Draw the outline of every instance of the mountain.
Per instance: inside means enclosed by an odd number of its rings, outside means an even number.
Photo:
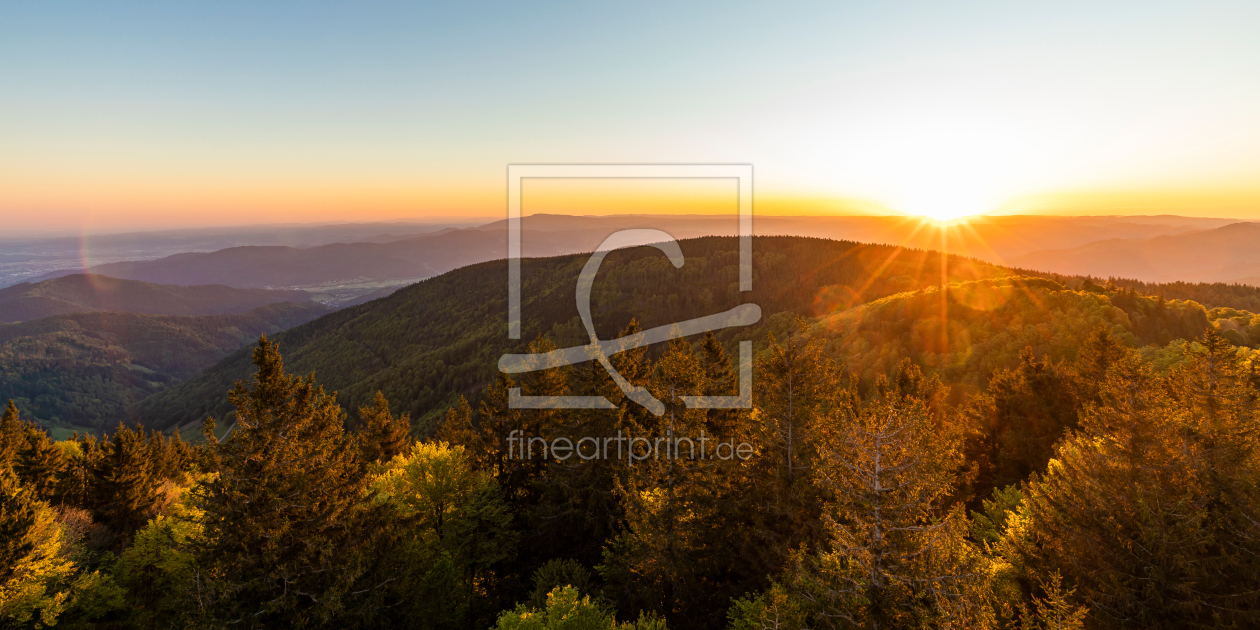
[[[1253,282],[1260,273],[1260,223],[1234,223],[1227,226],[1175,235],[1166,235],[1145,239],[1107,239],[1068,249],[1041,250],[1016,257],[1010,261],[1015,266],[1068,274],[1137,279],[1150,282],[1166,282],[1178,280],[1194,282]]]
[[[75,273],[109,262],[151,260],[180,253],[213,251],[246,245],[269,246],[309,247],[341,242],[389,242],[447,230],[484,224],[488,219],[464,218],[448,220],[439,218],[422,221],[403,221],[380,223],[344,223],[320,225],[257,225],[107,234],[86,232],[68,237],[16,237],[0,234],[0,288],[60,270],[66,273]]]
[[[828,351],[848,357],[847,367],[868,378],[890,368],[907,355],[968,387],[981,383],[991,371],[1016,360],[1026,344],[1056,356],[1071,356],[1097,326],[1112,326],[1135,346],[1197,336],[1208,325],[1203,307],[1193,302],[1160,302],[1154,298],[1087,285],[1080,291],[1048,278],[1020,277],[1015,271],[984,262],[920,250],[797,237],[755,237],[753,291],[739,293],[736,239],[710,236],[679,242],[687,262],[676,271],[656,249],[640,248],[610,253],[592,290],[592,313],[599,339],[612,339],[634,319],[647,329],[724,311],[746,302],[758,304],[763,315],[756,326],[716,333],[733,353],[739,340],[787,334],[797,316],[823,323],[834,341]],[[506,276],[503,260],[470,266],[401,289],[386,297],[341,310],[277,336],[289,370],[314,373],[350,410],[366,403],[380,389],[398,410],[410,413],[423,431],[461,394],[472,398],[497,375],[497,362],[502,354],[525,352],[528,343],[543,335],[561,348],[588,344],[573,297],[577,276],[587,256],[564,256],[522,261],[522,342],[506,339]],[[209,415],[221,418],[230,410],[225,393],[236,379],[248,378],[252,368],[248,349],[242,349],[194,378],[141,401],[135,415],[154,428],[184,427]],[[939,288],[943,259],[950,287],[942,294]],[[1082,279],[1062,279],[1080,286]]]
[[[758,235],[805,236],[944,251],[1002,264],[1017,256],[1038,250],[1073,247],[1106,238],[1138,239],[1215,228],[1235,222],[1231,219],[1181,217],[1169,215],[1149,216],[979,216],[943,223],[922,217],[892,216],[798,216],[756,215],[754,219],[754,232]],[[607,234],[613,230],[658,225],[677,238],[711,235],[735,235],[738,227],[734,217],[625,215],[601,217],[538,214],[523,218],[523,225],[535,231],[589,230]],[[504,223],[500,221],[473,229],[501,229]]]
[[[409,282],[467,265],[505,257],[507,250],[506,230],[494,230],[460,230],[384,243],[338,243],[307,248],[276,246],[242,246],[206,253],[182,253],[156,260],[111,263],[92,268],[91,272],[143,281],[186,285],[216,283],[245,288],[312,286],[361,280]],[[591,239],[567,233],[538,234],[525,232],[526,254],[542,256],[582,251]]]
[[[100,311],[122,311],[136,313],[166,315],[208,315],[242,313],[265,305],[280,302],[311,302],[311,296],[307,292],[233,288],[221,285],[180,286],[159,284],[88,274],[76,274],[34,283],[23,283],[0,290],[0,322],[16,322],[69,313]]]
[[[587,256],[562,256],[522,261],[522,341],[509,341],[506,332],[507,294],[505,261],[496,261],[467,267],[408,286],[382,299],[346,308],[277,336],[289,369],[303,374],[311,371],[351,409],[381,389],[395,407],[426,425],[461,393],[471,396],[495,377],[497,360],[504,352],[523,352],[528,343],[544,333],[562,347],[589,343],[577,314],[573,289]],[[687,262],[678,271],[654,248],[637,248],[609,253],[592,292],[592,313],[600,339],[611,339],[634,318],[648,328],[724,311],[746,301],[756,303],[763,311],[762,324],[781,331],[797,315],[810,316],[903,291],[920,289],[940,280],[941,256],[931,252],[798,237],[755,237],[753,291],[738,292],[738,252],[735,238],[707,237],[679,242]],[[221,418],[229,409],[224,394],[235,379],[247,377],[252,369],[248,349],[243,349],[191,380],[140,402],[137,414],[145,423],[162,429],[200,421],[209,413]],[[952,257],[948,277],[954,281],[1003,276],[1007,270],[982,262]],[[719,336],[729,342],[745,332],[736,328]]]
[[[59,315],[20,323],[0,324],[0,400],[14,399],[26,415],[50,427],[96,429],[126,419],[128,406],[156,391],[190,377],[263,334],[272,334],[329,313],[331,309],[321,304],[282,302],[231,315],[175,316],[112,312],[96,312]]]
[[[169,284],[221,284],[244,288],[287,287],[320,292],[320,301],[351,304],[364,294],[402,285],[468,265],[507,257],[507,221],[498,221],[477,227],[441,230],[429,234],[395,239],[387,235],[360,238],[375,241],[327,244],[313,247],[273,246],[242,246],[201,253],[182,253],[155,260],[117,262],[91,267],[92,272],[123,278]],[[1013,257],[1040,249],[1078,246],[1100,238],[1143,238],[1163,234],[1180,234],[1229,221],[1178,217],[973,217],[964,223],[946,224],[915,217],[808,217],[756,216],[754,230],[757,235],[808,236],[940,250],[1003,264]],[[650,215],[576,216],[539,214],[522,218],[522,251],[525,256],[542,257],[592,251],[612,232],[632,228],[663,229],[677,239],[736,235],[738,224],[734,216],[654,216]],[[77,272],[70,268],[39,276],[46,279]]]

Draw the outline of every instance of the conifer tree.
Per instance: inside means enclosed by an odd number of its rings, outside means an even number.
[[[0,468],[10,468],[15,462],[19,453],[26,444],[26,434],[24,426],[19,417],[19,412],[13,401],[9,399],[4,414],[0,418]]]
[[[14,468],[24,485],[28,487],[42,500],[52,501],[56,498],[58,486],[67,467],[67,463],[61,451],[52,442],[45,431],[33,425],[28,424],[25,430],[26,436],[25,445],[19,452]]]
[[[821,538],[820,522],[822,499],[813,480],[813,468],[817,454],[817,439],[822,425],[837,422],[848,402],[849,391],[841,385],[835,365],[822,355],[823,345],[802,320],[788,337],[781,340],[771,337],[768,350],[756,365],[754,409],[740,416],[755,445],[757,456],[751,459],[742,484],[745,488],[737,510],[746,520],[749,539],[745,552],[759,556],[751,561],[760,566],[761,575],[777,574],[786,565],[788,552],[801,546],[814,547]]]
[[[702,395],[708,388],[704,371],[686,339],[674,338],[658,363],[649,391],[665,405],[665,413],[653,429],[635,436],[651,443],[630,446],[642,458],[625,466],[619,490],[625,505],[626,530],[607,565],[609,573],[623,572],[618,578],[621,588],[631,590],[631,602],[657,610],[681,622],[690,615],[711,617],[713,610],[699,611],[709,595],[699,588],[700,547],[709,539],[702,530],[713,516],[713,507],[709,500],[716,467],[700,458],[699,431],[707,428],[704,410],[686,408],[682,396]],[[675,438],[687,438],[686,444],[674,442]]]
[[[407,451],[410,445],[410,419],[406,413],[400,417],[391,414],[388,402],[382,392],[378,391],[372,404],[359,408],[360,422],[359,437],[364,460],[368,462],[379,461],[387,461]]]
[[[155,515],[161,502],[160,487],[163,481],[155,476],[153,454],[142,429],[137,430],[120,424],[111,437],[100,441],[100,454],[92,460],[91,476],[93,511],[98,520],[108,526],[114,534],[120,547],[129,544],[131,537]]]
[[[1246,488],[1256,480],[1254,458],[1237,458],[1240,442],[1230,444],[1214,431],[1206,399],[1193,402],[1195,387],[1216,378],[1224,391],[1232,390],[1221,372],[1201,382],[1198,377],[1212,374],[1210,350],[1181,375],[1180,401],[1170,395],[1170,389],[1134,351],[1111,367],[1099,391],[1099,404],[1086,406],[1081,418],[1081,432],[1063,441],[1044,476],[1028,484],[1025,505],[1013,519],[1005,539],[1006,553],[1035,580],[1059,571],[1097,623],[1151,627],[1199,627],[1253,624],[1257,619],[1254,553],[1254,496]]]
[[[851,420],[829,424],[820,439],[822,451],[814,477],[830,500],[823,518],[828,538],[820,554],[799,553],[794,574],[797,589],[813,606],[816,622],[826,627],[865,628],[926,627],[982,627],[992,622],[992,613],[984,604],[985,577],[978,551],[967,539],[967,523],[960,506],[943,505],[951,494],[962,455],[960,433],[934,421],[927,401],[914,395],[932,391],[929,382],[910,374],[893,384],[877,383],[877,396]]]
[[[466,398],[461,395],[457,403],[448,409],[441,422],[434,433],[434,439],[453,445],[463,446],[469,457],[470,462],[478,469],[486,469],[488,463],[477,456],[484,454],[478,437],[471,406]]]
[[[204,542],[196,553],[206,612],[219,622],[247,627],[309,627],[326,623],[355,604],[351,586],[363,572],[374,537],[380,532],[375,512],[363,506],[367,469],[352,438],[344,432],[344,412],[313,378],[286,375],[278,346],[263,336],[252,353],[257,372],[251,384],[238,381],[229,396],[236,410],[235,424],[222,442],[211,439],[206,458],[209,472],[218,474],[199,488],[198,504],[204,511]],[[209,439],[213,426],[209,421],[204,429]]]
[[[1029,349],[1025,349],[1016,368],[999,372],[991,378],[988,389],[967,401],[966,413],[974,428],[967,448],[969,457],[980,470],[971,490],[974,499],[984,499],[994,489],[1021,482],[1033,472],[1043,470],[1053,454],[1054,444],[1069,430],[1076,428],[1081,401],[1080,379],[1068,365],[1046,359],[1037,360]]]

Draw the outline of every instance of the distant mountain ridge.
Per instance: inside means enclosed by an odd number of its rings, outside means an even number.
[[[241,313],[269,304],[281,302],[311,302],[311,296],[307,292],[235,288],[218,284],[191,286],[164,285],[92,274],[74,274],[34,283],[23,283],[0,290],[0,322],[17,322],[70,313],[105,311],[114,311],[161,315],[216,315]]]
[[[306,247],[278,246],[242,246],[207,252],[177,254],[160,259],[103,264],[90,268],[93,273],[163,284],[222,284],[240,288],[317,287],[336,283],[375,282],[380,284],[361,288],[360,295],[438,275],[468,265],[507,257],[506,221],[497,221],[476,227],[448,228],[417,236],[397,237],[384,234],[370,237],[354,234],[359,241]],[[1021,216],[975,217],[958,224],[941,224],[919,217],[887,216],[755,216],[755,235],[807,236],[944,251],[1008,265],[1013,257],[1037,250],[1079,246],[1100,238],[1140,238],[1188,232],[1223,225],[1230,220],[1177,217],[1067,217]],[[588,216],[537,214],[522,218],[523,256],[542,257],[592,251],[607,235],[625,228],[653,228],[665,230],[676,238],[735,235],[738,225],[734,216],[683,215],[677,216],[632,215]],[[78,272],[65,268],[38,277],[44,279]]]
[[[1150,282],[1166,282],[1173,281],[1254,283],[1260,275],[1260,223],[1240,222],[1216,228],[1175,235],[1162,235],[1147,239],[1111,239],[1094,242],[1070,249],[1042,250],[1017,257],[1010,262],[1014,266],[1058,273],[1104,277],[1129,278]]]

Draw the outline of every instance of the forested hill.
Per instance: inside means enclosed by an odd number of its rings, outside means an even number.
[[[1212,318],[1202,305],[1192,301],[1168,301],[1127,290],[1102,287],[1087,282],[1083,290],[1073,290],[1051,279],[1014,276],[997,279],[952,283],[942,292],[938,287],[892,296],[819,318],[819,335],[828,339],[828,352],[848,369],[867,381],[890,373],[904,357],[933,372],[960,390],[980,390],[993,372],[1016,365],[1023,350],[1030,347],[1036,356],[1074,361],[1089,335],[1103,327],[1130,347],[1160,347],[1176,340],[1189,340],[1201,336]],[[1226,310],[1212,314],[1225,318]]]
[[[523,351],[528,342],[544,334],[563,347],[588,342],[578,318],[574,295],[577,277],[588,254],[524,260],[522,266],[522,341],[512,343],[507,337],[507,276],[504,260],[470,266],[406,287],[383,299],[347,308],[278,336],[288,366],[297,373],[315,372],[323,385],[338,392],[340,404],[354,409],[381,389],[396,408],[412,414],[421,426],[462,394],[473,394],[493,378],[502,353]],[[686,263],[678,270],[656,249],[640,248],[610,253],[594,286],[592,312],[600,338],[614,338],[634,317],[647,328],[720,312],[744,302],[756,303],[763,309],[763,320],[786,326],[787,313],[812,316],[904,291],[923,288],[941,281],[939,253],[801,237],[757,237],[754,243],[754,280],[752,292],[739,293],[737,240],[728,236],[680,240]],[[230,410],[225,394],[235,379],[246,377],[251,369],[249,352],[239,351],[197,377],[141,402],[138,416],[157,429],[201,421],[208,413],[220,418]],[[951,256],[948,276],[951,281],[998,277],[1010,272],[998,266]],[[727,341],[748,333],[733,329],[720,337]]]
[[[189,317],[112,312],[65,314],[22,323],[0,324],[0,400],[14,399],[28,417],[50,428],[98,430],[125,419],[128,406],[156,391],[194,375],[261,334],[271,334],[311,320],[332,310],[320,304],[281,302],[238,314]]]
[[[676,271],[659,251],[647,248],[612,253],[604,263],[593,294],[593,315],[600,338],[612,338],[634,318],[647,328],[723,311],[745,301],[758,304],[764,310],[761,322],[752,331],[726,330],[718,337],[733,348],[734,340],[784,332],[795,315],[828,320],[833,351],[851,360],[850,368],[866,376],[894,367],[898,357],[912,356],[957,381],[979,384],[994,368],[1014,364],[1024,343],[1068,359],[1094,326],[1107,322],[1134,345],[1161,344],[1199,334],[1208,324],[1203,308],[1191,302],[1167,302],[1092,285],[1078,292],[1048,279],[1011,279],[1012,270],[969,259],[948,257],[949,283],[972,283],[948,290],[949,350],[935,349],[939,325],[940,253],[799,237],[762,237],[754,239],[754,291],[739,294],[736,240],[713,237],[680,241],[687,263]],[[462,393],[471,397],[495,376],[498,357],[519,350],[542,334],[561,347],[586,343],[574,301],[576,279],[586,255],[524,260],[522,342],[509,342],[506,333],[506,273],[503,260],[468,267],[407,287],[386,298],[342,310],[278,336],[288,366],[300,373],[314,372],[346,408],[358,408],[380,389],[398,409],[413,414],[421,431]],[[250,374],[249,354],[241,350],[195,378],[141,401],[136,415],[155,428],[189,425],[212,415],[221,419],[230,409],[225,394],[235,380]],[[880,314],[852,307],[880,299]],[[988,292],[978,280],[995,280],[995,288]],[[833,319],[846,311],[850,320]],[[1083,279],[1062,279],[1079,286]]]
[[[215,315],[241,313],[266,305],[281,302],[311,302],[311,296],[303,291],[255,289],[241,289],[220,285],[179,286],[158,284],[91,274],[76,274],[33,283],[23,283],[0,290],[0,322],[17,322],[70,313],[100,311],[117,311],[161,315]]]

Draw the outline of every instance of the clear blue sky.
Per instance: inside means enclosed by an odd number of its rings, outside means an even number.
[[[1079,2],[649,3],[203,3],[11,2],[0,5],[0,215],[13,230],[77,224],[208,223],[500,212],[504,164],[515,162],[742,162],[756,165],[759,193],[771,197],[867,199],[897,210],[927,214],[992,211],[1028,195],[1105,191],[1176,192],[1167,198],[1221,200],[1244,216],[1260,171],[1260,3]]]

